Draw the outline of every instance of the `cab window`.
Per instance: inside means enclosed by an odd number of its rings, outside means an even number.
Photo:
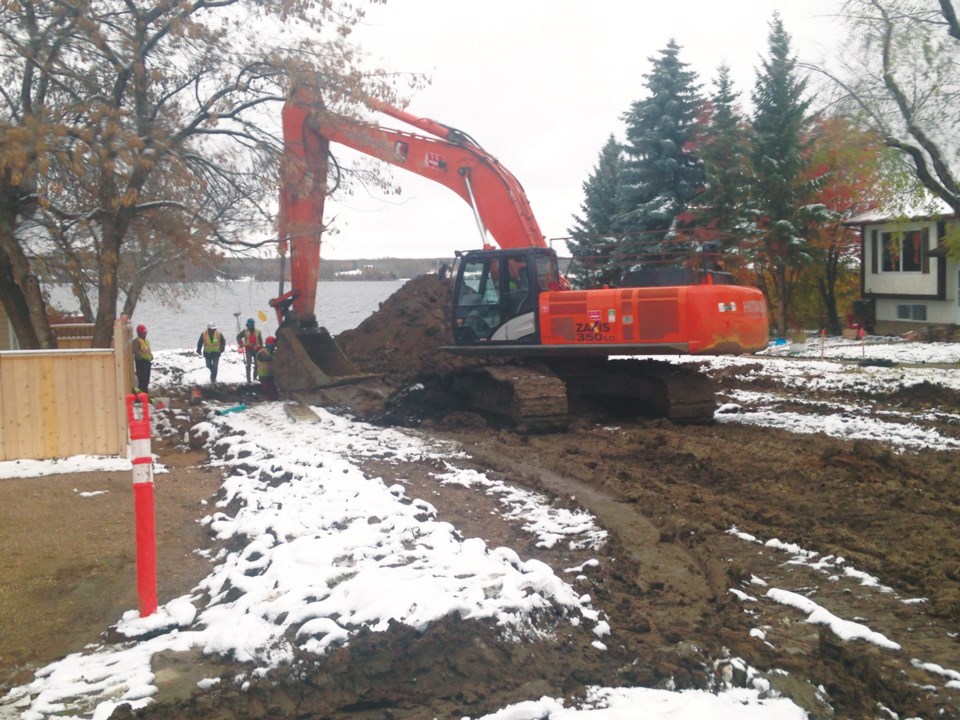
[[[536,255],[536,262],[537,281],[540,292],[558,290],[560,287],[558,265],[553,257],[542,255]]]
[[[458,301],[459,305],[493,304],[499,302],[500,295],[497,281],[494,273],[489,272],[489,265],[481,260],[466,263],[463,272],[463,283]]]

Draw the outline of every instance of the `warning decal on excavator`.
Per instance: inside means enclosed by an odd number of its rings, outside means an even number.
[[[744,311],[749,314],[760,316],[766,315],[766,305],[764,301],[760,300],[749,300],[744,302]]]
[[[443,170],[448,166],[442,155],[429,151],[425,153],[425,163],[427,167],[439,170]]]
[[[719,303],[718,308],[719,312],[736,312],[736,305],[735,301],[730,303]]]

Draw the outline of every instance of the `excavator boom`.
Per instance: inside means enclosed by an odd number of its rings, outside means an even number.
[[[443,185],[457,194],[474,209],[484,228],[501,248],[548,247],[521,184],[496,158],[485,151],[466,134],[431,120],[420,118],[378,102],[374,107],[381,112],[437,136],[434,137],[371,125],[323,112],[311,114],[308,119],[307,132],[354,149]]]
[[[380,127],[316,107],[295,96],[285,104],[282,112],[285,153],[281,193],[279,229],[282,242],[288,243],[291,251],[291,279],[297,295],[293,300],[293,309],[301,317],[311,316],[315,310],[315,290],[319,272],[320,237],[323,229],[323,215],[330,142],[338,143],[446,186],[470,204],[483,228],[501,248],[547,247],[523,188],[511,173],[466,134],[432,120],[420,118],[380,102],[370,101],[371,108],[410,125],[436,137]]]
[[[324,329],[317,326],[315,311],[325,196],[327,192],[329,143],[335,142],[440,183],[455,192],[471,206],[483,236],[487,233],[503,248],[547,247],[521,184],[506,168],[464,133],[431,120],[420,118],[385,104],[371,102],[372,108],[433,136],[384,128],[331,112],[295,93],[282,110],[284,149],[280,195],[279,230],[283,255],[289,248],[292,290],[270,301],[278,316],[280,345],[276,370],[281,391],[334,384],[361,375]]]
[[[327,192],[327,179],[329,140],[316,134],[304,132],[309,111],[306,107],[287,102],[282,111],[282,125],[284,140],[284,154],[281,175],[278,227],[282,254],[289,248],[291,260],[291,277],[293,290],[289,297],[277,298],[272,304],[276,306],[279,324],[284,324],[291,303],[297,319],[309,323],[309,318],[314,317],[317,282],[319,278],[321,237],[323,230],[324,203]]]

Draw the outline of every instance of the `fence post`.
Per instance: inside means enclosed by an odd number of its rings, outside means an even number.
[[[123,448],[127,443],[129,430],[127,422],[127,416],[124,410],[124,400],[127,394],[133,386],[132,375],[131,330],[130,320],[126,316],[122,316],[114,322],[113,346],[114,358],[114,370],[116,386],[116,400],[118,424],[118,448]]]
[[[137,585],[140,617],[146,617],[157,611],[156,552],[153,468],[149,404],[149,396],[145,393],[126,395],[127,414],[131,449],[132,475],[135,510],[135,527],[137,562]]]

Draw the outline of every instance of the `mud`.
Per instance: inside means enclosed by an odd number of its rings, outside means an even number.
[[[0,480],[0,623],[0,695],[13,686],[29,681],[37,668],[101,639],[124,612],[137,607],[136,552],[132,480],[130,472],[91,472]],[[176,447],[179,443],[170,438],[155,442],[153,450],[160,454],[168,472],[155,475],[158,587],[161,603],[189,592],[209,572],[209,562],[194,552],[208,543],[207,534],[197,522],[211,511],[211,503],[222,481],[219,473],[205,466],[206,453]]]
[[[411,496],[420,494],[461,531],[562,569],[582,568],[567,575],[604,613],[612,628],[603,651],[590,644],[597,638],[554,617],[540,619],[556,632],[539,640],[505,638],[494,626],[450,617],[420,633],[398,625],[383,633],[361,633],[347,646],[320,658],[310,656],[242,690],[232,679],[248,668],[208,658],[162,658],[158,663],[158,701],[139,712],[118,709],[112,717],[410,719],[480,717],[510,703],[548,695],[575,700],[589,685],[703,688],[750,684],[756,675],[806,709],[811,718],[960,717],[960,691],[946,688],[949,678],[924,667],[960,671],[960,500],[956,452],[896,452],[882,443],[844,441],[735,424],[685,427],[658,420],[576,418],[568,432],[533,436],[493,427],[469,412],[443,416],[422,413],[409,423],[430,436],[457,441],[488,476],[538,490],[555,502],[588,508],[610,535],[601,550],[538,547],[532,534],[494,514],[497,498],[438,484],[428,463],[385,467],[369,460],[370,473],[403,473]],[[452,369],[457,361],[443,355],[445,313],[441,287],[433,279],[410,283],[376,315],[337,341],[363,370],[382,374],[383,389],[394,392]],[[957,398],[939,388],[868,398],[822,394],[814,406],[764,380],[793,409],[829,415],[842,403],[864,402],[874,414],[938,408],[955,414]],[[806,614],[768,598],[769,588],[788,590],[813,600],[840,618],[858,621],[902,646],[889,650],[861,640],[844,641],[825,626],[807,622]],[[56,633],[42,643],[43,622],[62,610],[33,594],[18,602],[36,604],[39,616],[16,642],[33,649],[32,664],[54,659],[71,648],[55,646]],[[101,564],[130,551],[121,541],[96,542],[66,515],[62,539]],[[26,532],[40,521],[27,494],[6,520]],[[742,368],[714,374],[719,395],[754,383]],[[0,586],[6,609],[12,588],[27,581],[22,567],[5,568]],[[96,641],[104,620],[76,618],[73,635]],[[23,679],[14,666],[24,658],[5,651],[0,662],[0,680]],[[376,416],[377,402],[355,390],[353,415]],[[819,554],[804,562],[766,542],[775,539]],[[196,691],[195,678],[214,675],[224,678],[212,691]],[[956,438],[960,430],[944,416],[927,421]],[[189,524],[199,508],[188,503],[182,507],[182,522]],[[160,460],[168,463],[185,448],[170,445]],[[197,502],[210,490],[206,483],[195,488]],[[844,568],[873,575],[874,582]],[[429,323],[420,308],[430,307]]]

